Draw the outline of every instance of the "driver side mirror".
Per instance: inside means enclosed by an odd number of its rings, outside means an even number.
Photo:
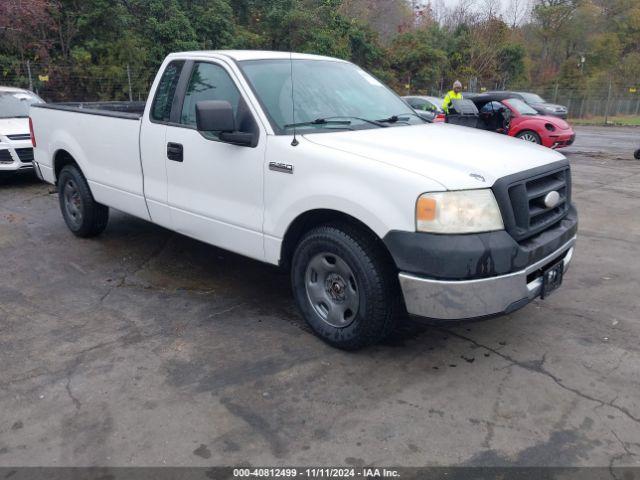
[[[196,122],[198,131],[204,131],[231,132],[235,131],[235,121],[233,109],[229,101],[217,101],[207,100],[205,101],[200,101],[196,103]]]
[[[252,133],[236,132],[235,117],[232,106],[229,101],[210,100],[196,102],[196,123],[198,132],[220,132],[218,137],[221,141],[241,146],[249,146],[253,147],[257,145],[256,136]]]

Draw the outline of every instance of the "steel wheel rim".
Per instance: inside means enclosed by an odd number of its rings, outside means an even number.
[[[73,224],[75,226],[79,226],[82,222],[82,203],[80,194],[74,181],[70,179],[65,184],[62,192],[64,201],[65,210],[69,219]]]
[[[314,256],[307,266],[305,274],[305,288],[308,300],[313,309],[324,322],[335,328],[345,328],[354,321],[359,309],[359,298],[357,282],[351,268],[342,258],[335,254],[327,252],[323,252]]]
[[[538,143],[537,139],[534,135],[529,133],[525,133],[520,137],[522,140],[534,143]]]

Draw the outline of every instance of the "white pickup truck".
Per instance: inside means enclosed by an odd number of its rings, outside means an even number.
[[[515,139],[453,125],[425,123],[392,91],[354,64],[333,58],[277,52],[237,51],[171,53],[163,63],[145,105],[35,105],[31,112],[36,173],[58,187],[61,212],[72,233],[84,237],[100,234],[107,225],[109,208],[114,208],[230,251],[290,269],[293,292],[301,313],[318,336],[338,348],[353,349],[382,340],[404,313],[441,320],[468,319],[511,312],[557,288],[572,257],[577,230],[577,213],[571,202],[570,163],[559,153]]]

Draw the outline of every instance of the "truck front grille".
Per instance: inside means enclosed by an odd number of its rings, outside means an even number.
[[[22,163],[32,163],[34,159],[34,157],[33,148],[17,148],[16,152],[19,158]]]
[[[494,185],[493,189],[502,212],[506,230],[513,236],[516,241],[523,241],[551,227],[564,218],[569,211],[571,203],[571,177],[568,162],[563,165],[550,170],[544,167],[501,179]],[[549,207],[545,205],[545,199],[549,193],[556,191],[559,195],[559,201],[555,206]]]

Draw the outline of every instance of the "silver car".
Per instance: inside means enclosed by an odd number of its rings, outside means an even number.
[[[414,110],[418,115],[427,120],[433,122],[445,122],[445,114],[442,107],[444,99],[438,97],[428,96],[404,96],[403,98]]]

